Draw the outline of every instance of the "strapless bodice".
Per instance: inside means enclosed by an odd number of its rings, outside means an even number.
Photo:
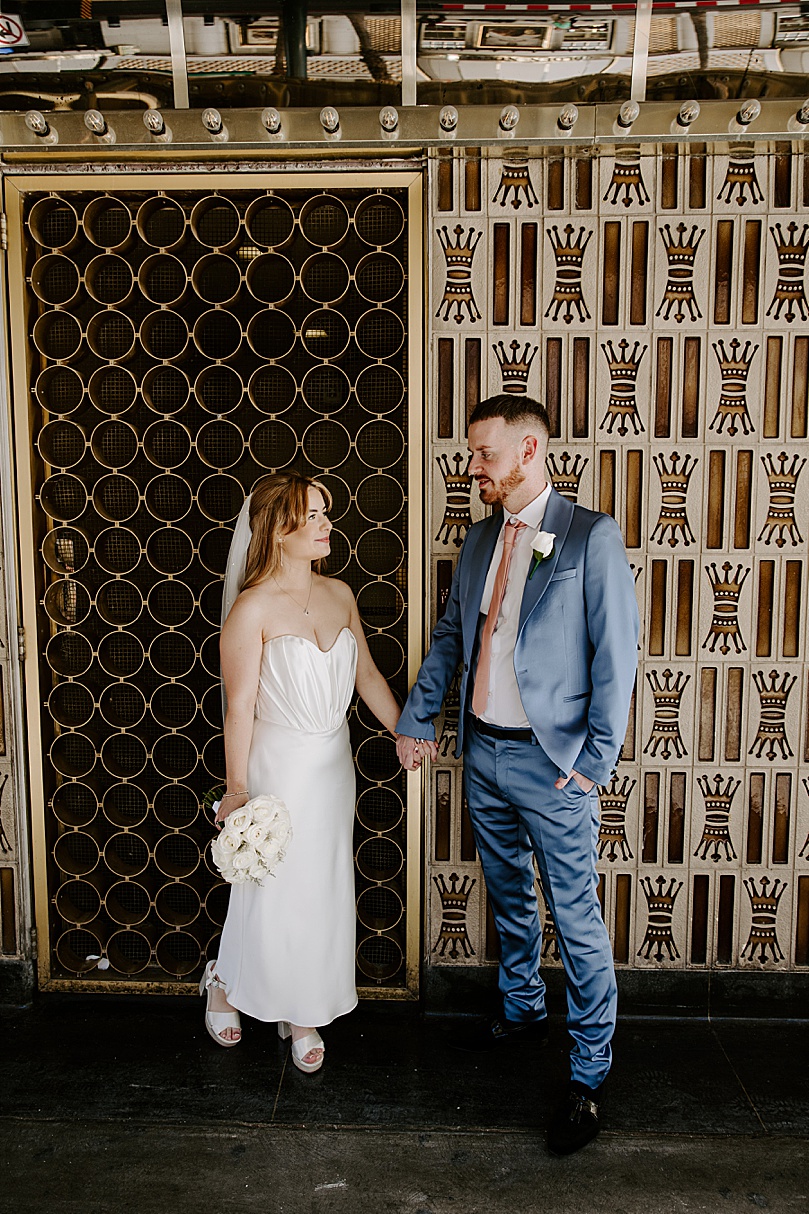
[[[302,636],[287,634],[271,638],[263,647],[255,712],[256,719],[311,733],[326,733],[339,728],[344,722],[354,689],[357,657],[356,639],[348,627],[343,627],[329,650],[321,650],[317,644]]]

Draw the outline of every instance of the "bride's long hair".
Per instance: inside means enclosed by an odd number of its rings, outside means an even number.
[[[282,563],[282,538],[296,530],[304,524],[309,510],[308,489],[316,489],[323,497],[327,510],[331,508],[332,500],[328,489],[317,480],[291,471],[269,475],[260,481],[252,491],[250,502],[250,522],[252,537],[247,554],[244,579],[240,590],[249,589],[278,572]],[[312,563],[315,570],[321,572],[322,558]]]

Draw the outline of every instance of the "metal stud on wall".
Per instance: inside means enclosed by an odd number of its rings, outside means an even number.
[[[50,979],[170,987],[198,974],[206,957],[215,956],[228,898],[207,853],[212,828],[201,807],[202,796],[224,776],[218,649],[222,581],[233,522],[251,486],[267,472],[293,467],[321,478],[333,496],[331,573],[348,581],[356,595],[374,659],[401,699],[407,692],[408,195],[406,189],[334,186],[269,190],[234,188],[145,190],[132,181],[124,190],[25,191],[23,208],[25,326],[30,343],[26,370],[33,403],[36,556]],[[361,705],[350,714],[358,777],[356,836],[359,985],[404,987],[407,846],[404,784],[391,742]]]

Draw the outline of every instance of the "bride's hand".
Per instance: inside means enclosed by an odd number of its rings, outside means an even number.
[[[221,825],[230,813],[241,807],[249,801],[250,797],[248,792],[243,792],[230,795],[225,795],[220,802],[214,821],[217,830],[221,829]]]

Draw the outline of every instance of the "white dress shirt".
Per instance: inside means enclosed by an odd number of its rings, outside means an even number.
[[[525,528],[518,533],[513,550],[506,587],[499,617],[492,639],[490,674],[487,707],[481,718],[489,723],[506,728],[525,728],[530,726],[520,698],[514,664],[514,652],[517,636],[522,598],[532,559],[532,542],[541,528],[551,489],[549,482],[543,491],[516,515],[503,511],[503,523],[495,547],[484,588],[480,610],[484,616],[488,613],[497,571],[502,555],[505,524],[510,520],[525,523]]]

